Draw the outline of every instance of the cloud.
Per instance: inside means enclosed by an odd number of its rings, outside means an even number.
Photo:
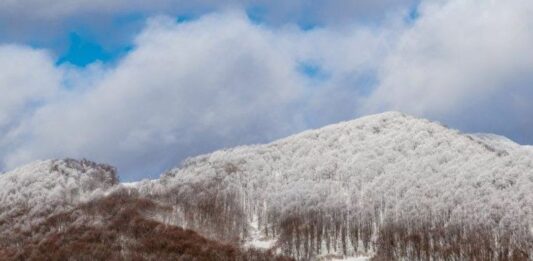
[[[2,152],[4,165],[10,168],[35,159],[55,157],[84,157],[117,165],[127,178],[156,175],[164,168],[175,166],[185,157],[227,146],[268,141],[314,126],[319,126],[337,119],[326,116],[334,113],[335,106],[345,106],[336,114],[351,117],[356,113],[350,96],[357,94],[357,86],[341,91],[336,83],[341,81],[347,83],[356,78],[364,68],[374,66],[379,48],[384,44],[384,36],[363,28],[337,31],[323,30],[303,31],[294,26],[274,29],[252,23],[242,11],[230,11],[219,14],[213,14],[188,23],[177,23],[169,17],[153,17],[141,34],[137,36],[133,50],[115,66],[109,67],[97,63],[82,70],[63,65],[55,69],[62,74],[63,89],[56,94],[57,99],[39,108],[16,127],[17,146]],[[298,68],[305,62],[315,63],[330,75],[327,80],[316,82]],[[347,52],[342,54],[332,50],[346,48]],[[360,47],[361,51],[348,51],[352,47]]]
[[[10,45],[1,45],[0,50],[0,157],[4,157],[19,146],[22,138],[17,127],[42,106],[54,100],[57,93],[61,85],[61,79],[62,75],[61,71],[54,67],[52,57],[45,51],[20,46]],[[4,165],[0,163],[0,169]]]
[[[35,50],[30,48],[12,45],[5,45],[0,47],[0,130],[4,130],[8,126],[14,124],[20,118],[29,111],[38,107],[40,103],[43,103],[52,96],[60,85],[61,74],[54,68],[51,57],[47,52],[40,50]]]
[[[229,8],[255,8],[260,10],[265,19],[279,22],[294,19],[314,20],[314,22],[324,23],[340,21],[351,21],[358,18],[373,19],[384,16],[389,11],[416,4],[415,0],[370,0],[347,2],[342,0],[318,1],[311,2],[303,0],[290,1],[276,0],[271,1],[249,0],[228,0],[224,1],[208,0],[193,1],[177,0],[155,0],[148,2],[140,0],[79,0],[75,1],[63,0],[9,0],[0,2],[0,15],[5,16],[14,16],[24,14],[34,19],[47,20],[59,20],[69,17],[87,14],[107,14],[112,15],[136,12],[142,12],[150,14],[158,13],[171,14],[166,12],[194,12],[217,11]]]
[[[529,115],[533,108],[532,54],[529,49],[533,42],[530,17],[533,5],[516,0],[503,2],[489,1],[477,3],[454,0],[423,2],[417,9],[418,19],[406,21],[402,13],[397,13],[378,26],[366,24],[346,23],[342,26],[328,25],[306,30],[294,23],[285,23],[274,26],[249,20],[247,14],[239,8],[204,15],[181,24],[169,16],[153,16],[134,40],[132,48],[124,57],[113,63],[94,63],[82,68],[66,64],[54,65],[54,60],[46,51],[13,45],[0,47],[0,68],[6,68],[6,73],[0,74],[0,90],[16,98],[0,97],[0,130],[0,164],[5,170],[35,159],[61,157],[84,157],[117,165],[126,180],[157,176],[163,169],[173,167],[186,157],[224,147],[268,141],[303,130],[375,112],[394,109],[441,121],[465,131],[489,131],[506,135],[523,143],[533,143],[533,121]],[[8,86],[18,86],[21,91],[16,91]]]
[[[418,0],[369,0],[355,1],[333,0],[310,1],[302,0],[289,1],[277,0],[270,1],[250,0],[201,0],[197,1],[179,0],[75,0],[2,0],[0,4],[0,32],[0,42],[19,43],[32,43],[32,45],[51,49],[60,56],[67,50],[68,34],[73,33],[79,33],[101,45],[107,51],[114,51],[126,47],[135,35],[143,28],[144,20],[148,17],[159,15],[193,18],[212,13],[219,13],[234,9],[248,10],[249,14],[267,25],[282,26],[288,23],[299,24],[304,27],[323,26],[342,26],[360,22],[372,24],[378,24],[393,13],[404,12],[413,7]]]
[[[522,129],[520,123],[526,115],[525,111],[533,108],[518,101],[525,98],[531,100],[531,92],[526,90],[532,85],[533,57],[530,47],[533,43],[533,33],[530,29],[533,25],[531,18],[533,5],[522,1],[444,1],[421,4],[419,11],[421,16],[412,27],[407,29],[399,38],[381,68],[379,78],[380,83],[367,102],[366,112],[394,109],[432,118],[439,119],[465,130],[502,132],[517,137],[523,135],[503,130],[509,125],[518,130]],[[499,119],[504,116],[505,121],[495,124],[490,123]],[[531,132],[530,124],[527,129],[519,132]],[[525,141],[523,136],[519,141]],[[529,141],[533,139],[530,134]]]

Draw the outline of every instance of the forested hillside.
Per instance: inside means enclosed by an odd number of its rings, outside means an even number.
[[[0,260],[176,260],[204,260],[237,261],[242,260],[275,261],[288,261],[292,258],[278,256],[272,252],[252,249],[245,249],[236,244],[222,243],[207,239],[196,232],[160,222],[155,217],[171,215],[173,208],[142,197],[135,188],[127,188],[119,184],[113,167],[87,161],[65,160],[36,162],[0,176]]]
[[[264,236],[277,239],[277,246],[284,254],[305,260],[326,252],[334,252],[350,255],[363,252],[374,252],[379,257],[388,260],[405,257],[411,260],[527,260],[533,256],[533,158],[530,150],[517,146],[496,146],[497,141],[462,134],[439,124],[393,112],[358,119],[303,133],[265,145],[239,147],[193,158],[185,162],[182,167],[169,171],[158,181],[139,185],[144,193],[163,198],[177,207],[177,221],[223,240],[248,237],[249,222],[256,219]]]
[[[113,167],[83,161],[43,161],[0,175],[0,254],[14,258],[26,258],[46,254],[46,248],[65,257],[77,253],[74,259],[84,259],[96,250],[103,255],[95,259],[110,257],[117,260],[143,259],[242,260],[258,260],[283,259],[280,255],[300,260],[311,260],[329,255],[342,257],[366,255],[378,260],[533,260],[533,154],[531,149],[493,135],[463,134],[436,123],[395,112],[388,112],[304,132],[269,144],[238,147],[192,158],[184,162],[182,166],[164,173],[160,179],[129,184],[119,184]],[[259,240],[264,251],[247,249]],[[205,252],[193,250],[204,244]]]

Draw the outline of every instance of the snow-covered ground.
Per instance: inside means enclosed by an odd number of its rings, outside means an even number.
[[[266,238],[261,232],[258,227],[258,224],[257,215],[255,215],[252,220],[249,224],[249,237],[246,241],[244,245],[246,246],[244,247],[250,247],[260,249],[264,249],[264,250],[273,248],[275,246],[276,240],[277,239],[270,238]]]
[[[366,261],[370,260],[370,257],[348,257],[344,258],[334,258],[329,260],[336,261],[342,261],[340,260],[345,261]]]
[[[263,235],[259,229],[257,216],[254,216],[252,220],[249,224],[249,236],[246,241],[244,245],[246,247],[254,248],[258,249],[267,250],[274,248],[277,240],[273,238],[267,238]],[[322,261],[366,261],[370,260],[371,256],[356,256],[344,257],[341,255],[324,255],[320,256],[313,260]]]
[[[352,256],[332,255],[319,255],[313,260],[320,261],[369,261],[371,257],[372,256]]]

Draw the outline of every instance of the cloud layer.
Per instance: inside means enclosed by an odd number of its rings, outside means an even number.
[[[2,71],[0,75],[0,130],[8,127],[18,121],[27,112],[39,103],[44,102],[54,93],[59,86],[60,74],[56,69],[51,62],[50,56],[46,52],[34,50],[30,48],[12,45],[0,46],[0,67]],[[33,74],[30,77],[29,73]]]
[[[0,45],[0,131],[0,169],[8,169],[35,159],[58,157],[84,157],[117,165],[126,180],[157,176],[161,170],[177,165],[185,157],[227,146],[268,141],[302,130],[356,117],[360,115],[394,109],[442,121],[465,131],[489,131],[504,134],[524,143],[533,143],[533,121],[528,116],[532,110],[533,55],[529,48],[533,43],[532,21],[533,4],[521,0],[472,2],[452,0],[422,2],[418,7],[416,16],[406,19],[404,11],[391,12],[380,25],[332,20],[337,8],[345,7],[347,18],[351,9],[384,10],[379,3],[343,6],[335,1],[314,16],[324,15],[326,25],[310,30],[275,16],[283,16],[284,9],[305,10],[306,3],[295,2],[293,6],[272,6],[267,18],[279,21],[277,26],[252,21],[238,2],[183,24],[168,16],[152,16],[135,39],[132,50],[115,64],[94,63],[82,69],[67,64],[56,65],[54,59],[47,51],[20,45]],[[125,8],[120,1],[86,1],[87,6],[51,4],[34,16],[67,16],[83,10],[106,10],[112,13]],[[15,11],[23,1],[2,3]],[[144,9],[139,1],[130,8]],[[45,6],[47,1],[34,1]],[[170,4],[161,0],[161,7]]]
[[[356,1],[330,0],[309,1],[305,0],[272,0],[268,1],[256,0],[200,0],[196,1],[182,0],[75,0],[2,0],[0,6],[0,41],[15,42],[30,42],[34,45],[51,48],[62,53],[67,47],[60,42],[68,40],[63,32],[81,31],[99,42],[107,49],[111,51],[122,48],[125,41],[130,41],[133,34],[141,30],[145,18],[160,15],[165,15],[182,19],[191,19],[213,12],[225,12],[232,9],[245,10],[255,21],[274,26],[282,26],[288,23],[298,24],[305,27],[336,25],[351,25],[355,23],[379,24],[392,14],[399,12],[407,12],[419,0],[360,0]]]
[[[40,20],[59,20],[74,16],[82,16],[87,14],[112,15],[128,13],[146,13],[150,14],[159,13],[199,12],[208,10],[215,11],[231,8],[251,8],[256,10],[262,17],[273,22],[285,22],[289,20],[300,19],[321,23],[326,23],[351,20],[364,18],[371,19],[381,18],[390,11],[412,5],[418,2],[413,0],[367,0],[348,2],[341,0],[325,0],[313,1],[297,0],[293,1],[275,0],[271,1],[249,0],[228,0],[224,1],[212,0],[189,1],[183,0],[155,0],[148,2],[141,0],[78,0],[74,2],[67,0],[8,0],[0,2],[0,15],[5,16],[15,16],[26,15],[33,19]]]
[[[251,23],[243,12],[235,11],[209,15],[191,23],[178,23],[167,17],[156,17],[151,19],[144,30],[135,40],[135,49],[114,67],[96,64],[86,69],[77,69],[66,66],[55,68],[55,74],[62,74],[62,85],[54,94],[57,98],[52,102],[44,103],[12,130],[10,140],[11,148],[3,152],[4,166],[10,168],[33,159],[55,157],[85,157],[118,165],[123,172],[139,177],[146,173],[154,175],[163,168],[175,165],[185,157],[225,146],[268,141],[309,127],[306,118],[316,117],[307,113],[312,110],[320,117],[320,109],[336,105],[328,102],[329,98],[340,100],[346,105],[352,105],[350,95],[356,91],[336,92],[332,83],[348,74],[355,75],[370,62],[369,48],[363,52],[344,55],[334,52],[319,52],[320,48],[331,50],[357,43],[367,46],[379,46],[380,37],[364,30],[345,33],[320,30],[306,33],[295,27],[274,30]],[[332,76],[326,83],[319,81],[299,70],[300,65],[317,63]],[[355,111],[353,107],[338,113],[353,116]],[[39,79],[34,84],[34,88],[41,88]],[[48,59],[48,68],[53,65]],[[310,101],[321,104],[310,105]]]
[[[502,133],[522,142],[533,143],[532,125],[527,114],[533,110],[533,103],[526,103],[524,99],[530,100],[533,65],[533,53],[530,48],[533,43],[533,22],[530,18],[533,13],[533,5],[527,1],[450,1],[443,3],[421,4],[419,11],[422,17],[397,39],[397,43],[380,69],[380,83],[366,105],[369,112],[385,109],[395,109],[442,120],[467,131],[492,131]]]

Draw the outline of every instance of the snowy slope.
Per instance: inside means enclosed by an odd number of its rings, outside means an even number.
[[[158,186],[151,184],[149,191],[155,191],[178,206],[184,224],[227,239],[237,236],[245,239],[251,227],[243,227],[241,223],[249,223],[257,216],[258,224],[265,237],[277,238],[280,251],[304,258],[330,250],[350,255],[356,252],[384,249],[383,238],[390,236],[394,238],[413,238],[413,230],[431,240],[438,240],[450,249],[473,240],[470,235],[496,237],[493,241],[473,247],[469,254],[458,251],[456,255],[479,254],[474,252],[503,246],[513,249],[515,254],[531,253],[533,217],[533,158],[529,151],[514,148],[508,144],[496,147],[489,145],[486,139],[474,138],[429,121],[394,112],[388,112],[305,132],[265,145],[245,146],[216,152],[190,159],[181,166],[163,175]],[[460,241],[426,231],[431,227],[438,229],[455,229]],[[406,240],[395,251],[420,248],[420,242]],[[398,254],[390,251],[385,255]]]
[[[254,249],[242,249],[237,245],[229,245],[207,239],[192,231],[156,221],[157,217],[167,216],[172,208],[160,205],[155,201],[141,197],[135,190],[136,183],[119,185],[114,168],[84,160],[49,160],[35,162],[0,175],[0,255],[0,260],[218,260],[223,261],[246,260],[291,261],[292,259],[264,251],[258,251]]]
[[[495,149],[507,151],[512,150],[524,150],[531,151],[531,146],[527,146],[521,145],[511,140],[504,136],[488,133],[476,133],[472,134],[469,134],[469,136],[480,142],[481,142]]]
[[[94,198],[118,183],[115,169],[107,165],[99,164],[84,160],[80,161],[67,159],[65,160],[49,160],[35,162],[0,175],[0,236],[4,233],[16,231],[24,231],[29,229],[51,215],[67,210],[80,203]]]
[[[123,187],[130,193],[136,189],[142,197],[157,201],[172,213],[150,213],[151,220],[193,229],[211,238],[247,246],[266,248],[304,260],[317,258],[325,260],[375,255],[384,260],[393,260],[402,257],[411,260],[475,260],[528,260],[533,254],[533,150],[502,137],[484,134],[464,134],[430,121],[395,112],[387,112],[304,132],[269,144],[236,147],[188,159],[180,167],[163,174],[159,180],[147,180],[118,186],[114,168],[85,161],[63,160],[37,162],[0,175],[0,234],[15,231],[27,231],[50,215],[71,209],[80,203],[92,200],[112,188]]]

